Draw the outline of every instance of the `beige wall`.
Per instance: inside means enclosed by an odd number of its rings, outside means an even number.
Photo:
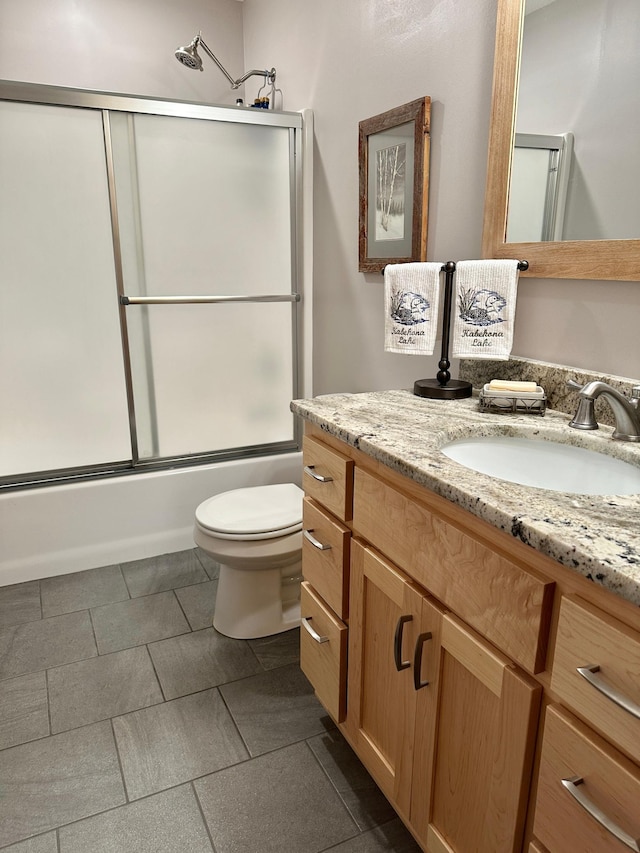
[[[208,59],[204,74],[183,69],[172,56],[173,50],[201,29],[207,42],[234,76],[251,67],[276,67],[286,109],[313,108],[316,127],[314,229],[315,243],[314,337],[315,393],[409,387],[414,379],[435,375],[437,357],[408,357],[383,353],[382,277],[358,273],[357,122],[425,94],[432,97],[432,137],[429,260],[476,258],[480,253],[494,38],[496,0],[244,0],[40,0],[0,0],[0,78],[217,103],[234,103],[235,95]],[[513,353],[640,378],[640,348],[637,344],[640,283],[521,280]],[[256,78],[247,84],[248,101],[257,90]],[[242,22],[244,18],[245,56],[242,60]]]
[[[244,0],[246,64],[275,63],[286,109],[313,108],[316,126],[314,330],[315,392],[409,387],[415,378],[435,375],[437,358],[392,355],[383,353],[382,277],[358,274],[358,235],[357,134],[359,121],[425,94],[432,97],[432,150],[428,258],[434,260],[477,258],[480,251],[497,0]],[[520,286],[513,354],[640,378],[640,349],[637,329],[640,304],[640,283],[522,279]]]

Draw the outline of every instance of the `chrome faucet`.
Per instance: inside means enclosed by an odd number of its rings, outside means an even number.
[[[595,402],[601,395],[610,406],[615,418],[615,427],[612,438],[625,441],[640,442],[640,385],[633,386],[631,398],[628,398],[606,383],[601,381],[592,381],[582,386],[573,380],[568,380],[567,386],[579,391],[579,403],[576,413],[568,425],[576,429],[589,430],[598,429],[598,424],[595,418],[594,409]]]

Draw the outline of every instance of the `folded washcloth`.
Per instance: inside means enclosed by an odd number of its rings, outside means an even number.
[[[452,309],[454,313],[454,323],[452,335],[452,355],[456,358],[466,358],[507,360],[511,352],[514,327],[518,277],[518,260],[478,260],[457,262],[455,277],[455,295]]]
[[[391,264],[384,267],[385,335],[385,351],[394,353],[427,355],[433,353],[436,338],[440,281],[442,263],[420,263]]]

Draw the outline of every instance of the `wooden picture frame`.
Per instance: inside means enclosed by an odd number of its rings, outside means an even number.
[[[431,98],[426,96],[359,122],[359,272],[381,272],[386,264],[426,261],[429,170]]]

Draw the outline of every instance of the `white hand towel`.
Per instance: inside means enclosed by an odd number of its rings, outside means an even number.
[[[388,352],[415,355],[427,355],[433,353],[437,329],[440,282],[442,263],[422,263],[390,264],[384,267],[385,336],[384,350]]]
[[[518,280],[518,260],[479,260],[474,261],[461,261],[456,264],[454,297],[453,301],[454,323],[452,335],[452,356],[458,358],[508,360],[512,348]]]

